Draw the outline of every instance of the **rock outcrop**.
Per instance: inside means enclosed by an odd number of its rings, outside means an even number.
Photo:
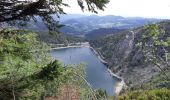
[[[136,46],[136,44],[141,37],[142,37],[143,27],[139,27],[139,28],[129,30],[119,33],[105,36],[105,37],[94,40],[91,41],[90,44],[93,48],[95,48],[97,52],[101,52],[100,53],[105,59],[107,63],[108,61],[109,67],[114,73],[124,78],[126,84],[131,87],[141,87],[143,84],[144,83],[150,80],[151,78],[160,73],[159,69],[153,65],[144,61],[144,57],[142,53]],[[165,31],[166,36],[170,36],[170,21],[166,21],[159,23],[160,28],[164,29]]]

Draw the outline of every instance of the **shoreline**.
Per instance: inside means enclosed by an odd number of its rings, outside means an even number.
[[[108,68],[108,72],[113,76],[111,77],[115,77],[119,80],[118,81],[116,84],[115,91],[115,93],[117,96],[126,85],[124,79],[121,77],[115,74]]]
[[[89,47],[95,54],[102,63],[107,66],[108,69],[108,62],[107,62],[104,60],[103,60],[101,56],[93,47],[89,46]]]
[[[109,67],[108,62],[104,61],[106,60],[103,60],[101,56],[93,47],[89,46],[90,50],[91,48],[92,50],[96,55],[101,62],[105,65],[107,66],[107,70],[112,77],[117,78],[118,82],[116,83],[116,87],[114,88],[115,90],[115,94],[118,95],[124,87],[125,85],[126,87],[126,85],[123,78],[115,74],[110,70],[112,69],[109,69],[108,65]]]
[[[116,87],[114,88],[115,90],[115,94],[118,95],[121,91],[125,85],[124,79],[121,77],[113,73],[108,67],[109,66],[108,63],[109,62],[107,62],[103,59],[102,58],[100,54],[92,47],[91,47],[89,43],[85,43],[75,46],[69,46],[61,47],[51,48],[51,50],[57,50],[61,49],[74,48],[86,47],[91,49],[101,62],[101,64],[102,62],[105,66],[106,64],[107,70],[112,77],[117,78],[118,82],[116,83]]]
[[[68,48],[74,48],[85,47],[89,47],[89,43],[87,42],[82,42],[84,43],[79,43],[76,45],[69,44],[68,46],[64,46],[53,48],[50,49],[52,50],[65,49]]]
[[[63,49],[72,48],[76,48],[85,47],[87,46],[68,46],[64,47],[61,47],[51,48],[51,50],[56,50]]]

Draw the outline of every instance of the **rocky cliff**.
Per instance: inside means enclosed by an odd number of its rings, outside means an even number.
[[[150,63],[144,61],[144,57],[142,53],[136,46],[136,44],[138,41],[142,36],[141,35],[144,30],[143,31],[143,27],[139,27],[139,28],[129,30],[119,33],[105,36],[105,37],[94,40],[93,40],[90,42],[91,46],[95,48],[105,59],[108,63],[109,61],[109,66],[112,71],[118,75],[122,76],[129,87],[140,87],[145,83],[146,83],[152,79],[154,77],[160,73],[160,70],[156,67]],[[159,22],[159,27],[165,31],[166,36],[170,36],[170,21],[165,21],[160,23]]]

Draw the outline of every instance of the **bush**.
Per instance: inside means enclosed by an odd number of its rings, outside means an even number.
[[[143,90],[134,91],[130,91],[119,96],[118,95],[118,100],[170,100],[170,90],[166,89],[156,89],[152,90],[145,90],[141,91]]]

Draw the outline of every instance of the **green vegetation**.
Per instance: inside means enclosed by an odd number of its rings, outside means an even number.
[[[40,88],[40,84],[39,84],[32,78],[32,74],[33,75],[40,71],[49,63],[50,63],[50,59],[49,56],[44,49],[44,48],[48,47],[44,44],[41,44],[41,43],[37,41],[35,37],[36,35],[32,33],[22,34],[25,33],[24,31],[12,30],[5,29],[0,31],[0,56],[1,60],[0,69],[0,93],[0,98],[3,99],[19,98],[25,95],[30,96],[33,98],[37,98],[36,97],[41,95],[39,92],[43,90],[43,87]],[[38,50],[39,52],[36,51]]]
[[[86,76],[84,70],[83,64],[77,65],[72,65],[64,66],[58,61],[52,59],[48,53],[48,48],[49,48],[47,44],[39,41],[36,39],[38,38],[36,34],[29,31],[20,30],[4,29],[0,31],[0,99],[5,99],[24,100],[41,99],[45,97],[56,97],[62,95],[61,91],[66,86],[70,86],[77,90],[79,94],[79,98],[89,100],[93,99],[97,99],[101,100],[106,99],[112,100],[114,98],[118,98],[118,100],[128,100],[132,99],[139,100],[169,100],[170,91],[168,90],[170,87],[170,83],[167,76],[170,75],[168,66],[169,62],[169,36],[165,33],[162,30],[158,31],[159,27],[155,24],[153,25],[144,27],[142,37],[138,38],[138,42],[135,49],[140,50],[143,54],[147,64],[156,64],[152,62],[155,61],[161,66],[157,66],[160,70],[159,74],[154,76],[146,82],[143,82],[143,84],[136,88],[133,86],[127,91],[125,90],[120,96],[116,97],[108,97],[105,91],[99,90],[94,91],[89,85],[85,78]],[[117,57],[117,63],[114,62],[114,64],[119,64],[121,60],[124,64],[127,59],[123,60],[121,58],[125,56],[119,51],[123,49],[120,43],[125,43],[132,40],[133,34],[131,33],[126,34],[124,33],[119,34],[109,35],[103,38],[96,40],[92,40],[91,45],[98,47],[98,51],[105,51],[101,53],[101,54],[108,59],[112,60],[113,58]],[[161,52],[161,56],[157,58],[157,54],[159,54],[159,48],[163,48],[164,47],[163,52]],[[60,35],[53,38],[60,37],[57,39],[64,38],[62,34],[57,34]],[[113,54],[117,51],[116,55]],[[56,41],[59,43],[62,41]]]
[[[123,55],[120,53],[119,52],[120,45],[119,44],[121,41],[125,39],[125,37],[124,33],[118,33],[116,34],[108,35],[102,38],[100,38],[93,40],[90,41],[90,45],[96,49],[103,57],[104,55],[104,59],[108,62],[109,62],[110,67],[111,66],[115,64],[118,64],[119,62],[119,65],[121,60],[122,62]],[[113,62],[113,57],[116,60],[114,61]]]
[[[170,90],[166,89],[157,89],[153,90],[144,90],[146,91],[140,90],[128,92],[122,95],[118,96],[118,100],[169,100],[170,98]]]
[[[91,88],[88,85],[84,77],[83,69],[77,70],[80,68],[75,68],[67,66],[68,67],[63,67],[57,60],[53,60],[48,53],[48,48],[47,44],[37,41],[37,35],[31,32],[22,30],[2,29],[0,32],[0,99],[3,100],[39,100],[47,96],[58,96],[63,86],[68,84],[72,84],[79,88],[80,88],[80,98],[92,99],[96,98],[95,94]],[[59,22],[54,20],[51,14],[56,14],[57,16],[61,14],[65,14],[63,10],[62,6],[68,6],[68,4],[64,4],[62,0],[46,0],[26,1],[28,2],[18,0],[12,1],[14,0],[7,1],[4,0],[0,1],[1,9],[0,22],[11,22],[11,24],[15,24],[25,26],[27,22],[32,21],[37,21],[38,15],[42,20],[49,30],[57,30],[64,25],[59,25]],[[109,1],[107,0],[103,0],[99,2],[95,0],[88,0],[82,1],[78,0],[78,4],[82,10],[86,9],[84,5],[88,5],[88,9],[89,11],[97,13],[96,10],[97,9],[103,10],[105,6]],[[74,37],[61,34],[59,34],[53,38],[58,40],[49,41],[52,36],[49,36],[43,41],[51,43],[62,43],[66,44],[68,43],[78,41]],[[73,37],[71,42],[70,37]],[[8,18],[5,16],[10,16]],[[19,19],[19,23],[17,22]],[[81,67],[81,65],[78,66]]]
[[[142,88],[145,89],[153,89],[160,88],[158,89],[165,88],[170,89],[170,81],[166,79],[165,75],[162,73],[159,74],[151,78],[151,80],[150,80],[144,84],[143,84]],[[170,73],[168,69],[166,72],[167,77],[168,76],[170,76]]]
[[[133,100],[131,99],[140,100],[169,100],[170,98],[170,84],[169,75],[170,77],[169,68],[169,59],[170,44],[169,40],[170,38],[168,33],[164,31],[168,29],[166,29],[160,28],[162,27],[161,25],[163,24],[149,24],[151,25],[147,25],[143,28],[141,36],[137,41],[138,41],[136,45],[137,47],[142,53],[143,54],[145,63],[150,64],[153,66],[157,67],[159,70],[159,74],[158,74],[154,76],[149,80],[141,85],[141,87],[136,88],[135,90],[131,90],[127,91],[118,97],[118,100]]]
[[[50,34],[47,32],[39,32],[37,33],[40,40],[41,41],[42,41],[48,44],[63,44],[68,45],[66,44],[72,43],[85,42],[85,39],[80,37],[77,37],[75,36],[62,33],[53,32],[49,32],[52,34]]]
[[[7,1],[5,0],[1,0],[0,3],[0,4],[2,7],[0,11],[1,15],[0,16],[1,17],[0,22],[4,22],[11,21],[21,20],[20,25],[26,25],[25,23],[31,20],[35,21],[39,20],[37,18],[38,15],[42,19],[45,25],[51,30],[56,30],[60,28],[61,28],[62,25],[59,25],[59,22],[54,20],[52,16],[50,15],[55,14],[59,17],[59,15],[64,14],[65,14],[64,9],[63,11],[63,6],[67,7],[70,5],[62,0],[28,0],[30,1],[12,0]],[[105,6],[109,1],[110,0],[87,0],[81,1],[83,0],[77,0],[78,6],[83,10],[88,9],[86,10],[90,11],[94,13],[97,13],[97,9],[102,10],[104,10]],[[6,16],[10,16],[11,17],[6,17]]]
[[[80,89],[80,97],[85,98],[95,98],[95,94],[91,88],[90,89],[85,79],[85,75],[84,70],[82,65],[76,65],[63,67],[57,60],[52,60],[47,50],[48,46],[44,43],[37,41],[36,36],[35,34],[27,31],[19,30],[13,30],[5,29],[0,31],[0,86],[0,99],[3,100],[8,100],[12,99],[17,100],[33,100],[31,99],[37,100],[42,98],[46,96],[58,96],[60,93],[60,91],[64,85],[68,84],[70,85],[74,85]]]
[[[119,33],[125,30],[126,29],[122,29],[110,28],[98,28],[100,29],[96,29],[88,32],[85,36],[88,40],[92,40],[103,37],[109,34],[112,34]]]
[[[86,76],[84,70],[83,65],[73,65],[63,66],[58,60],[54,60],[50,57],[47,44],[39,41],[58,44],[58,43],[67,45],[69,43],[74,43],[78,41],[85,41],[80,38],[76,38],[68,35],[59,34],[53,35],[47,35],[46,33],[37,36],[36,34],[29,31],[8,29],[2,29],[0,32],[0,100],[40,100],[47,96],[52,97],[56,97],[62,95],[61,91],[66,86],[74,86],[73,89],[77,89],[79,98],[85,100],[104,99],[109,98],[106,93],[100,90],[94,91],[89,85],[85,78]],[[128,100],[132,99],[139,100],[170,100],[170,82],[169,75],[170,45],[169,24],[161,23],[160,26],[155,24],[132,30],[119,33],[120,34],[108,35],[99,39],[90,41],[90,44],[100,53],[109,64],[114,71],[121,73],[130,87],[129,91],[126,91],[117,98],[120,100]],[[57,30],[64,25],[59,25],[59,22],[54,20],[51,14],[55,14],[58,16],[61,14],[65,14],[63,10],[62,6],[70,6],[67,4],[63,3],[63,0],[45,0],[27,1],[27,2],[19,0],[0,0],[1,9],[0,22],[9,22],[25,26],[28,21],[37,21],[38,15],[50,31]],[[110,1],[108,0],[77,0],[80,7],[83,10],[87,9],[92,12],[97,13],[96,9],[104,10],[105,5]],[[117,23],[118,27],[123,23]],[[152,68],[156,66],[159,70]],[[40,41],[36,40],[39,36]]]
[[[169,80],[169,76],[166,74],[166,70],[168,70],[170,66],[169,62],[170,60],[170,56],[169,58],[170,52],[169,53],[170,47],[170,38],[167,33],[166,35],[165,32],[165,31],[159,28],[160,27],[156,24],[152,24],[150,25],[146,25],[144,28],[144,34],[143,32],[141,40],[139,40],[137,45],[141,50],[144,56],[145,60],[145,62],[151,63],[158,67],[165,76],[167,79],[168,80]]]
[[[166,34],[164,29],[159,27],[161,27],[161,26],[156,24],[152,24],[150,25],[146,25],[144,28],[144,33],[142,34],[142,38],[138,40],[138,43],[136,45],[143,53],[145,60],[148,64],[150,63],[154,65],[160,70],[160,73],[157,75],[151,78],[151,80],[145,83],[143,87],[144,88],[152,88],[150,89],[157,88],[170,88],[170,82],[169,78],[170,74],[169,71],[170,65],[169,63],[170,59],[169,54],[170,56],[170,41],[169,43],[170,38],[169,34]]]
[[[170,82],[169,78],[170,74],[169,71],[170,65],[169,67],[170,56],[169,58],[170,50],[170,44],[169,40],[170,36],[169,31],[169,22],[162,22],[158,24],[152,24],[141,27],[128,31],[123,32],[118,34],[110,35],[94,40],[90,41],[92,46],[102,55],[109,64],[111,69],[116,72],[120,75],[125,79],[125,81],[129,87],[128,90],[124,90],[121,96],[117,96],[121,100],[129,100],[133,99],[138,100],[150,100],[149,97],[154,97],[150,99],[153,100],[169,100],[169,96]],[[162,96],[166,98],[161,98]],[[160,92],[160,95],[156,95],[159,94]],[[166,88],[164,89],[161,88]],[[164,91],[169,91],[167,92]]]

